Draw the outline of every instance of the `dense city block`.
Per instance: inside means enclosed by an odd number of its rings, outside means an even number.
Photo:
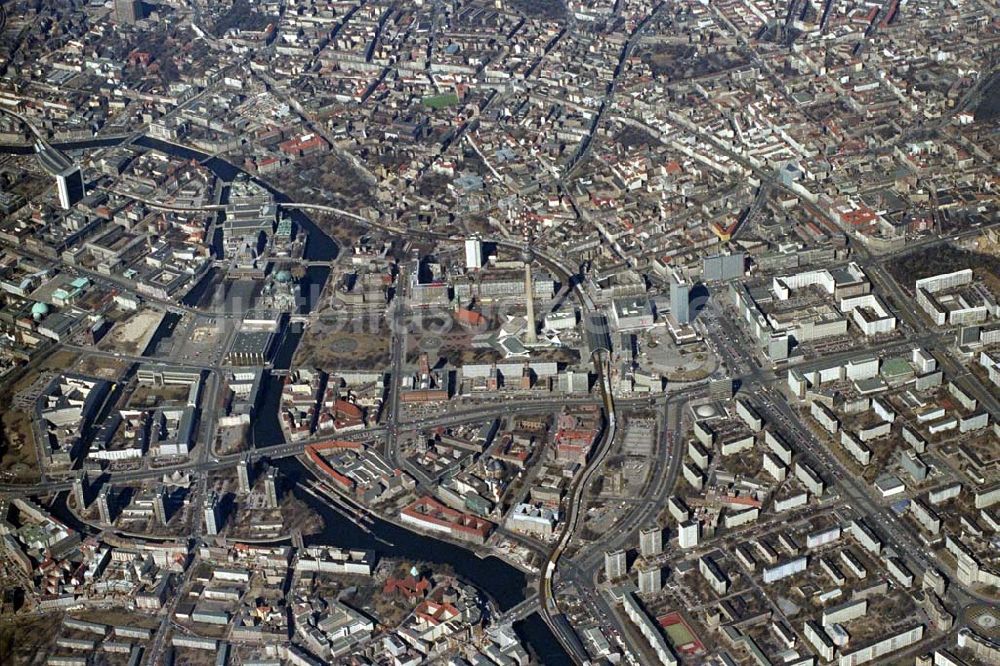
[[[583,665],[1000,665],[1000,32],[998,5],[983,0],[0,0],[0,663],[54,666]]]

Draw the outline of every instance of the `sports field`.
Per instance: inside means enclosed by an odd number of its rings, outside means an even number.
[[[434,109],[440,109],[459,104],[459,97],[453,93],[446,93],[425,97],[422,100],[423,104]]]
[[[676,647],[684,646],[695,641],[694,637],[684,624],[680,623],[675,623],[664,628],[672,644]]]
[[[699,654],[705,651],[705,646],[694,633],[690,626],[678,612],[671,612],[658,618],[658,622],[665,632],[674,649],[683,654]]]

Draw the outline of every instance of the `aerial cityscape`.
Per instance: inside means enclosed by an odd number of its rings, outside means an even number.
[[[46,666],[593,665],[653,666],[1000,665],[1000,4],[978,0],[0,0],[0,664]]]

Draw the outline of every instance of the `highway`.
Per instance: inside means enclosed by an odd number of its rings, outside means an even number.
[[[914,536],[907,525],[887,506],[879,502],[872,489],[843,466],[824,444],[818,441],[812,433],[802,425],[800,419],[783,399],[777,398],[775,390],[771,389],[757,394],[763,416],[771,422],[782,423],[789,441],[801,452],[805,452],[807,461],[828,483],[832,480],[834,484],[847,499],[850,505],[882,538],[908,561],[918,563],[920,570],[935,568],[942,571],[949,570],[930,555],[926,546]],[[953,577],[947,594],[961,609],[974,601],[995,604],[995,599],[964,587]]]
[[[578,529],[583,506],[583,496],[587,489],[591,478],[611,449],[617,430],[617,419],[607,366],[610,362],[603,351],[595,351],[593,357],[598,373],[605,404],[607,419],[600,441],[595,444],[593,452],[584,469],[575,477],[569,490],[566,516],[562,520],[562,532],[542,571],[539,594],[541,615],[567,652],[580,664],[590,659],[587,654],[580,654],[579,638],[568,634],[573,631],[566,622],[556,621],[561,614],[554,593],[553,584],[560,558]]]
[[[663,414],[659,432],[659,442],[657,452],[651,459],[650,483],[641,496],[627,503],[622,516],[615,523],[614,533],[581,549],[567,564],[575,572],[577,581],[588,580],[603,564],[603,551],[630,547],[636,544],[638,530],[653,523],[673,490],[680,472],[684,449],[677,444],[683,441],[683,409],[691,400],[703,395],[704,387],[693,387],[680,392],[669,394],[662,406]]]
[[[762,372],[745,377],[743,391],[753,395],[761,417],[774,426],[798,452],[797,456],[808,464],[823,478],[827,485],[833,484],[847,500],[852,509],[866,520],[885,541],[911,563],[917,563],[921,569],[935,568],[944,571],[949,570],[930,555],[928,550],[900,519],[875,495],[875,490],[860,480],[833,455],[827,446],[816,438],[790,406],[782,393],[777,390],[772,382],[763,381],[770,373]],[[952,579],[947,596],[961,609],[974,602],[996,604],[995,600],[959,584],[957,580]],[[745,348],[719,343],[715,347],[722,350],[727,363],[755,364],[753,357]],[[912,339],[898,344],[911,348],[919,344]],[[718,334],[710,328],[706,328],[708,337],[717,338]],[[833,363],[829,356],[818,362],[825,365]],[[927,335],[933,339],[941,334],[935,332]],[[853,351],[855,357],[865,351]],[[731,358],[733,353],[742,358]]]
[[[207,460],[190,460],[177,464],[141,470],[109,471],[109,480],[114,483],[129,483],[159,478],[174,471],[189,472],[223,469],[234,465],[248,454],[252,461],[294,457],[302,454],[307,445],[332,439],[351,441],[373,441],[389,432],[387,427],[383,425],[362,430],[311,437],[296,442],[260,443],[253,450],[220,456]],[[456,411],[443,415],[400,422],[397,429],[401,432],[417,431],[436,427],[481,422],[496,418],[497,404],[492,403],[474,408]],[[72,485],[72,473],[68,473],[63,481],[53,480],[45,483],[27,484],[0,484],[0,494],[11,496],[25,496],[38,495],[70,489]],[[512,415],[538,413],[557,409],[566,404],[566,400],[553,398],[544,400],[530,400],[505,404],[503,413]],[[593,404],[593,398],[572,400],[569,404]]]
[[[399,265],[399,271],[396,277],[396,287],[389,319],[390,339],[390,386],[385,408],[388,412],[383,419],[387,424],[386,450],[389,461],[401,467],[398,448],[398,430],[400,406],[400,396],[403,368],[407,351],[406,345],[407,327],[405,303],[410,271],[409,263],[404,262]]]
[[[590,459],[571,484],[562,532],[541,573],[538,593],[507,613],[504,619],[517,620],[537,609],[565,648],[577,661],[587,660],[567,623],[558,620],[561,614],[556,595],[558,584],[574,583],[602,615],[603,626],[615,626],[617,615],[605,597],[594,592],[605,550],[632,545],[637,530],[652,521],[676,484],[683,455],[681,448],[685,404],[704,394],[703,384],[669,393],[656,403],[663,408],[656,455],[651,461],[651,481],[641,497],[627,503],[612,534],[569,555],[587,507],[586,494],[592,480],[612,450],[620,427],[618,409],[641,401],[614,401],[608,371],[610,360],[600,351],[592,357],[599,377],[600,395],[578,400],[522,400],[490,403],[408,421],[402,419],[400,393],[407,353],[407,289],[413,266],[402,262],[397,278],[397,290],[390,311],[390,383],[381,427],[333,436],[340,439],[373,441],[384,435],[388,459],[415,476],[422,488],[436,482],[400,454],[400,434],[436,426],[475,422],[495,418],[500,408],[505,416],[557,409],[567,404],[592,404],[599,399],[605,409],[606,425]],[[774,385],[781,380],[775,372],[760,367],[755,357],[723,334],[737,330],[721,313],[707,313],[705,331],[733,375],[742,379],[744,391],[752,392],[764,418],[777,425],[809,464],[835,485],[857,513],[864,515],[871,525],[908,560],[924,567],[942,568],[913,534],[875,495],[872,489],[852,475],[805,425]],[[918,345],[932,349],[949,378],[975,398],[997,418],[1000,414],[1000,401],[947,352],[953,334],[929,329],[920,313],[877,258],[858,248],[859,261],[879,290],[897,301],[900,318],[913,330],[913,335],[859,350],[849,350],[794,363],[798,369],[830,365],[866,352],[874,354],[900,354]],[[174,471],[202,472],[230,467],[247,454],[213,455],[209,447],[216,417],[210,410],[201,425],[209,437],[193,459],[164,467],[109,472],[110,482],[124,484],[154,479]],[[620,59],[588,134],[566,168],[566,179],[583,163],[594,145],[594,137],[613,102],[620,75],[647,25],[666,4],[661,2],[642,20],[623,46]],[[372,221],[353,212],[327,205],[287,202],[281,208],[330,213],[404,238],[415,237],[451,242],[466,240],[460,235],[416,231]],[[308,444],[331,438],[327,436],[260,446],[248,453],[251,460],[300,456]],[[67,479],[28,485],[0,484],[0,493],[10,496],[43,494],[71,488],[72,480]],[[748,166],[763,182],[744,220],[752,221],[770,192],[777,187],[772,174]],[[220,384],[224,364],[202,365],[180,360],[175,365],[209,370],[205,392],[211,405]],[[537,258],[571,284],[578,271],[564,260],[531,247]],[[139,363],[158,359],[63,345],[88,355]],[[190,209],[122,194],[164,211],[205,212],[221,210],[224,206],[211,204]],[[953,582],[948,597],[961,607],[986,598]],[[76,267],[76,271],[134,294],[134,283]],[[146,297],[146,301],[171,311],[206,316],[206,311]],[[586,314],[598,310],[589,294],[577,283],[572,287]],[[520,251],[526,250],[526,243],[506,237],[482,240]],[[577,210],[578,217],[610,238],[599,222],[592,221],[585,210]],[[749,163],[711,139],[718,149],[746,167]],[[546,55],[566,33],[562,31],[546,48]],[[153,658],[159,650],[163,623],[154,644]],[[946,241],[930,239],[914,246]],[[626,262],[631,259],[611,243]]]
[[[650,482],[639,497],[627,503],[621,518],[617,520],[612,531],[600,540],[584,545],[570,558],[562,560],[558,588],[574,588],[585,602],[594,608],[590,613],[610,640],[625,635],[626,627],[612,600],[600,592],[599,575],[603,568],[603,555],[606,550],[633,547],[637,541],[637,531],[644,526],[654,524],[668,497],[672,494],[677,481],[684,453],[679,444],[682,440],[684,407],[692,400],[704,394],[704,384],[685,387],[658,397],[656,403],[662,410],[657,450],[651,458]],[[586,502],[581,498],[581,510],[586,508]]]

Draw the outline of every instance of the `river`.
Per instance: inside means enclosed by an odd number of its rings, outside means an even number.
[[[527,580],[523,572],[494,556],[481,558],[472,552],[456,545],[416,533],[390,522],[374,519],[367,532],[311,495],[296,491],[296,497],[305,502],[322,516],[324,523],[323,532],[304,539],[306,544],[317,543],[374,550],[382,557],[448,565],[462,579],[470,582],[494,599],[501,610],[507,610],[525,599]],[[549,628],[537,612],[515,625],[515,631],[541,663],[557,666],[570,665],[574,663],[557,641]],[[286,478],[294,480],[310,476],[295,458],[284,458],[274,463]]]
[[[481,558],[468,549],[408,530],[396,524],[375,519],[368,533],[322,502],[298,490],[295,485],[296,495],[320,514],[325,522],[322,532],[306,539],[306,543],[317,543],[374,550],[382,557],[448,564],[461,579],[471,583],[494,599],[502,610],[515,606],[525,598],[527,581],[524,572],[496,557]],[[515,625],[515,630],[540,662],[560,666],[574,663],[537,612]],[[281,378],[272,376],[252,427],[252,441],[274,445],[284,440],[278,420]],[[211,157],[203,152],[143,136],[136,141],[137,145],[181,158],[199,160],[223,181],[230,182],[242,173],[252,176],[220,157]],[[308,261],[331,262],[339,253],[339,246],[302,212],[297,210],[290,213],[292,221],[309,235],[305,256]],[[274,369],[288,369],[302,334],[301,325],[289,324],[284,331],[273,360]],[[329,277],[329,267],[310,266],[303,281],[302,292],[307,296],[301,308],[303,312],[311,311],[318,302],[318,291]],[[275,462],[287,478],[295,482],[308,473],[295,458],[286,458]],[[161,325],[148,349],[155,349],[159,342],[177,323]],[[253,179],[273,193],[278,202],[289,201],[288,197],[262,181]],[[77,148],[113,145],[105,142],[93,142],[87,145],[71,146]],[[59,503],[64,510],[64,498]]]

